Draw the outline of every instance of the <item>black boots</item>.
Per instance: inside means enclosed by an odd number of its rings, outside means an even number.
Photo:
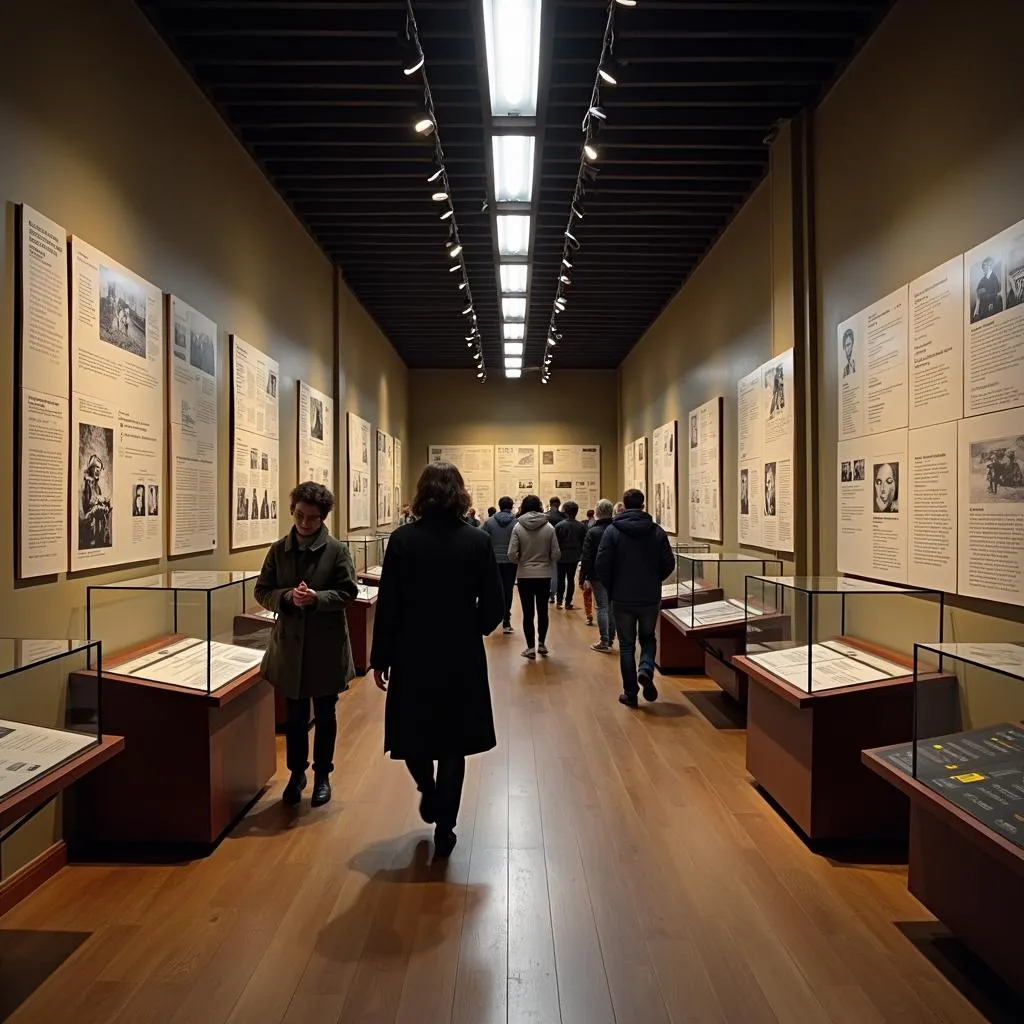
[[[314,775],[314,784],[311,799],[311,806],[315,808],[325,805],[331,800],[332,792],[328,775]]]
[[[307,779],[304,772],[293,772],[285,788],[282,796],[282,800],[286,805],[295,806],[300,802],[302,793],[305,789],[307,784]]]

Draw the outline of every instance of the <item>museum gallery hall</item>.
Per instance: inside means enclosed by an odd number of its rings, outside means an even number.
[[[0,9],[0,382],[0,484],[10,497],[0,531],[0,1021],[23,1024],[1020,1024],[1024,1006],[1024,109],[1018,100],[1024,18],[1021,0],[672,0],[12,0]]]

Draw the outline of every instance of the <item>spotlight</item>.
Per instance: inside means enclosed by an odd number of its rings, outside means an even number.
[[[588,118],[593,117],[603,121],[607,119],[607,115],[601,107],[597,106],[591,106],[588,111]]]
[[[470,304],[462,311],[462,315],[470,315],[473,311],[473,306]]]
[[[441,216],[440,218],[443,222],[447,220],[453,216],[453,210],[450,206]]]
[[[562,265],[569,269],[573,269],[573,265],[568,259],[563,257],[562,261]]]
[[[461,253],[463,248],[460,243],[449,250],[449,254],[452,259],[457,259]]]
[[[552,347],[555,347],[557,343],[552,335],[549,335],[547,339],[547,344]]]
[[[410,76],[422,68],[425,62],[425,57],[421,51],[418,56],[413,58],[413,62],[405,67],[403,70],[404,75]]]
[[[567,275],[563,274],[559,276],[559,281],[564,284],[569,285],[571,284],[571,279]]]
[[[583,150],[586,157],[592,161],[596,161],[598,157],[598,153],[595,147],[588,142],[584,145]]]
[[[461,268],[461,263],[453,265],[449,269],[450,273],[458,272]]]
[[[547,384],[549,380],[549,376],[542,376],[541,380],[542,384]]]
[[[435,129],[435,125],[433,119],[429,117],[422,117],[416,122],[414,126],[416,133],[427,136],[431,134]]]
[[[439,179],[443,175],[445,171],[444,166],[440,166],[434,173],[427,178],[427,183],[432,183]]]
[[[486,380],[486,376],[484,372],[482,371],[481,371],[476,374],[477,379],[484,381]]]
[[[474,346],[475,342],[475,338],[471,337],[467,339],[467,346],[468,348],[472,348]]]
[[[619,5],[629,7],[635,7],[637,4],[637,0],[615,0]]]
[[[458,286],[459,290],[463,290],[467,287],[467,283],[464,279]]]
[[[568,229],[565,233],[565,236],[568,241],[574,248],[579,249],[580,245],[578,240]]]
[[[445,201],[449,199],[449,192],[441,190],[432,194],[432,200],[436,202],[441,202]]]
[[[584,219],[584,213],[575,203],[571,203],[571,212],[576,218],[580,220]]]

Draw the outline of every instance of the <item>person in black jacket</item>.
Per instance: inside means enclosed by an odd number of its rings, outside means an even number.
[[[595,563],[596,577],[607,589],[611,598],[619,640],[623,691],[618,700],[628,707],[637,707],[640,688],[646,701],[655,701],[658,695],[653,679],[656,653],[656,627],[661,605],[661,583],[675,570],[675,559],[665,531],[644,511],[644,494],[631,488],[623,496],[624,512],[614,518],[601,539]],[[635,650],[639,633],[640,661],[638,671]]]
[[[547,513],[547,517],[550,524],[555,528],[565,518],[564,514],[561,510],[561,499],[557,496],[552,496],[549,500],[549,508]],[[554,604],[556,599],[557,581],[557,564],[552,565],[550,583],[549,603]]]
[[[582,553],[582,549],[587,530],[585,523],[578,521],[579,505],[573,501],[567,501],[563,508],[563,519],[555,527],[560,553],[557,568],[556,607],[562,607],[564,597],[564,605],[567,610],[572,610],[575,591],[575,577]]]
[[[490,538],[503,584],[505,597],[505,613],[503,623],[503,632],[510,635],[513,631],[510,620],[517,573],[517,565],[509,560],[508,549],[512,532],[517,518],[512,514],[513,500],[510,496],[501,496],[498,503],[499,511],[489,510],[490,515],[481,528]]]
[[[455,827],[461,798],[466,756],[492,749],[496,744],[484,638],[503,621],[505,602],[491,538],[462,521],[470,501],[459,469],[446,462],[430,463],[421,474],[413,506],[416,522],[395,529],[387,545],[377,604],[370,661],[377,687],[387,692],[384,745],[392,759],[404,760],[421,793],[420,814],[424,821],[435,824],[434,856],[447,857],[456,846]]]
[[[592,645],[591,649],[603,653],[612,653],[616,635],[615,623],[611,608],[611,604],[607,589],[595,575],[595,563],[601,540],[606,530],[612,524],[613,514],[612,502],[603,498],[597,505],[594,524],[587,532],[582,551],[579,579],[581,586],[592,593],[597,606],[597,623],[599,631],[599,641]]]

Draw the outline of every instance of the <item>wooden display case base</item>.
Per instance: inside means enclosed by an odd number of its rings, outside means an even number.
[[[657,646],[656,667],[663,675],[680,674],[703,674],[705,666],[703,645],[685,636],[679,627],[678,620],[668,614],[663,601],[656,628]],[[722,589],[712,588],[701,592],[693,599],[696,604],[722,600]],[[689,606],[685,600],[678,599],[672,607]]]
[[[865,766],[910,801],[909,890],[922,904],[1020,994],[1024,996],[1024,959],[1021,955],[1021,923],[1024,919],[1024,851],[939,796],[929,787],[896,769],[877,755],[882,751],[865,750],[862,756]]]
[[[914,682],[907,659],[859,640],[843,637],[843,642],[909,667],[907,676],[809,694],[776,677],[745,656],[737,656],[733,663],[748,676],[747,729],[747,771],[810,840],[827,840],[904,841],[910,824],[907,798],[866,768],[860,759],[862,749],[910,741],[914,730]],[[934,696],[944,686],[949,703],[955,702],[956,684],[952,676],[931,674],[927,677]]]
[[[354,663],[357,674],[364,675],[369,671],[375,618],[376,596],[367,600],[357,599],[346,608],[346,615]]]
[[[68,832],[76,842],[90,848],[113,844],[153,843],[213,845],[272,778],[276,767],[273,690],[255,667],[212,694],[116,675],[116,661],[105,665],[101,682],[104,727],[125,737],[125,753],[88,775],[76,789],[76,800],[66,808]],[[166,636],[156,643],[120,656],[120,661],[174,641]]]

